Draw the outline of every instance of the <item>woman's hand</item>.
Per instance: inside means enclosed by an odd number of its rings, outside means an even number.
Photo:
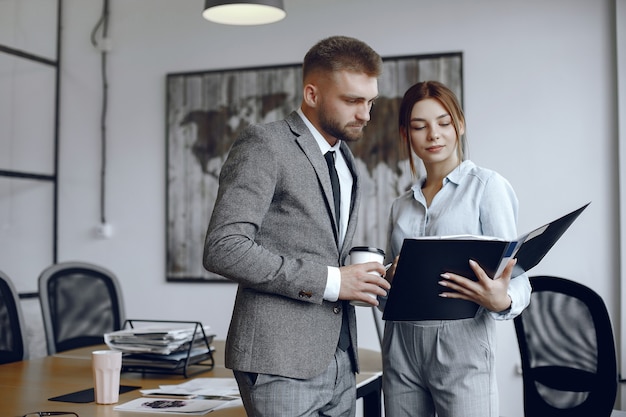
[[[510,308],[512,302],[507,292],[513,269],[517,261],[516,259],[510,259],[501,276],[493,279],[489,277],[485,271],[481,268],[477,262],[470,260],[470,265],[479,281],[474,281],[465,277],[451,273],[445,273],[440,276],[444,279],[439,282],[439,284],[453,291],[447,292],[443,292],[439,295],[446,298],[451,298],[462,299],[472,301],[494,312],[501,312]]]
[[[395,275],[395,273],[397,266],[399,258],[399,255],[394,258],[394,259],[391,265],[386,271],[384,278],[390,283],[391,283]]]

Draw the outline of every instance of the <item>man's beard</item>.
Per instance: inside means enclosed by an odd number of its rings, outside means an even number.
[[[348,124],[342,127],[337,120],[327,117],[327,111],[322,111],[319,115],[319,120],[322,130],[329,135],[339,140],[347,142],[352,142],[357,141],[363,137],[363,129],[366,125],[366,123],[354,122]],[[358,126],[362,129],[353,132],[350,129]]]

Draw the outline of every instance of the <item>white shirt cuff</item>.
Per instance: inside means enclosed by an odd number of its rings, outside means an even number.
[[[334,267],[328,266],[328,273],[326,286],[323,298],[325,300],[333,302],[338,300],[340,290],[341,280],[341,275],[340,271],[338,267]]]
[[[526,274],[513,278],[511,281],[507,292],[511,299],[511,307],[503,312],[490,312],[495,320],[509,320],[514,318],[520,314],[527,307],[530,302],[530,297],[532,290],[529,281],[528,276]]]

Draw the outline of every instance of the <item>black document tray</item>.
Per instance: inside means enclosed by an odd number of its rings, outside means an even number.
[[[211,342],[205,333],[202,324],[199,322],[156,320],[134,320],[125,320],[123,329],[134,328],[136,324],[142,323],[175,324],[189,324],[195,327],[191,343],[186,349],[172,353],[168,355],[145,353],[134,353],[124,352],[122,358],[122,371],[129,372],[160,373],[169,374],[180,374],[187,378],[192,375],[199,373],[208,371],[213,369],[215,362],[213,356],[213,349],[210,345]]]

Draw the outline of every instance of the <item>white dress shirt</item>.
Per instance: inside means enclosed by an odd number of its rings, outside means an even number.
[[[331,147],[329,143],[306,117],[300,108],[296,111],[300,116],[308,128],[318,144],[322,155],[329,151],[335,151],[335,165],[339,179],[341,193],[340,204],[339,243],[339,248],[341,249],[345,237],[350,211],[350,204],[352,196],[353,178],[340,148],[341,141],[337,141],[335,145]],[[338,267],[328,266],[328,275],[326,287],[324,294],[324,299],[330,301],[336,301],[339,296],[341,277],[340,271]]]

